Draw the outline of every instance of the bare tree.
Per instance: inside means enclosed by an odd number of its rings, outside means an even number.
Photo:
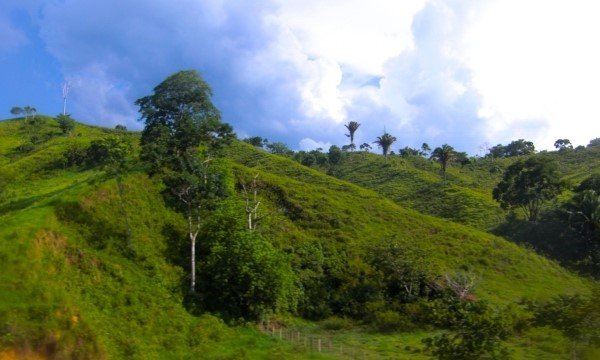
[[[247,217],[248,229],[252,231],[256,229],[258,222],[260,219],[258,216],[258,209],[260,205],[260,202],[257,197],[258,191],[260,185],[258,181],[258,173],[253,178],[251,182],[247,185],[242,179],[241,184],[242,188],[245,199],[245,209]]]
[[[446,273],[444,276],[445,282],[448,287],[459,299],[464,300],[468,300],[474,298],[472,293],[478,281],[478,276],[474,274],[466,272],[461,271],[451,275]]]
[[[66,115],[66,108],[67,98],[70,91],[72,87],[72,83],[68,80],[65,80],[62,84],[62,88],[63,108],[63,115]]]

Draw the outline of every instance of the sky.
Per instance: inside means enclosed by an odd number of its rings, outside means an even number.
[[[355,135],[355,143],[371,143],[386,130],[397,138],[392,151],[408,146],[418,148],[425,142],[434,147],[449,144],[472,155],[484,155],[488,147],[522,138],[534,142],[538,150],[551,150],[555,140],[567,138],[577,147],[600,135],[600,5],[593,0],[327,0],[263,0],[243,1],[209,0],[2,0],[0,7],[0,118],[9,118],[12,106],[34,106],[40,114],[57,115],[63,110],[62,85],[68,82],[67,112],[80,122],[113,127],[119,123],[134,131],[143,128],[134,100],[152,93],[152,89],[173,72],[196,68],[213,89],[213,101],[240,137],[257,136],[286,143],[291,149],[302,150],[348,144],[344,124],[354,120],[362,124]]]

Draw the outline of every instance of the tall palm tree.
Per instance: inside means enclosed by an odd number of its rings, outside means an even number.
[[[345,135],[350,138],[351,142],[351,149],[353,149],[355,148],[354,143],[354,134],[361,124],[355,121],[350,121],[349,123],[344,125],[348,130],[349,132],[350,133]]]
[[[456,152],[453,147],[447,144],[445,144],[440,147],[435,148],[431,154],[430,158],[440,163],[441,167],[441,171],[445,179],[446,175],[446,168],[449,163],[456,158]]]
[[[379,138],[378,136],[376,141],[374,141],[382,150],[383,154],[387,161],[387,155],[389,150],[391,146],[397,139],[393,136],[386,132],[381,136]]]

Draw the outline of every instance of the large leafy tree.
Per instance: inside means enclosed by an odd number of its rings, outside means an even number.
[[[377,144],[382,150],[382,153],[386,159],[390,148],[393,143],[397,140],[396,137],[395,137],[390,134],[386,132],[381,136],[377,137],[377,139],[373,143]]]
[[[207,152],[214,152],[235,136],[230,125],[225,123],[221,122],[220,113],[211,100],[212,92],[209,86],[195,70],[179,71],[170,76],[155,88],[153,94],[139,99],[135,102],[140,108],[141,118],[145,124],[141,140],[142,150],[141,155],[143,160],[151,164],[153,173],[159,171],[170,163],[177,163],[176,158],[187,155],[189,149],[197,148],[201,143]]]
[[[508,167],[504,174],[502,179],[493,190],[493,198],[499,202],[504,209],[521,208],[525,213],[529,221],[536,221],[543,203],[556,197],[564,189],[564,184],[560,179],[557,168],[556,163],[547,158],[539,157],[533,157],[526,160],[519,160]]]
[[[431,154],[430,158],[436,161],[440,164],[442,173],[445,178],[447,165],[451,162],[456,158],[457,154],[453,147],[447,144],[445,144],[440,147],[435,148]]]
[[[354,142],[354,135],[357,130],[360,126],[361,124],[355,121],[350,121],[349,123],[344,125],[347,129],[349,133],[345,135],[350,138],[350,141],[351,149],[355,149]]]
[[[135,102],[140,108],[141,118],[145,123],[141,141],[142,149],[141,158],[150,164],[150,174],[161,174],[166,188],[163,194],[168,204],[183,214],[187,221],[191,252],[190,267],[191,278],[190,291],[195,293],[195,255],[196,241],[201,224],[203,210],[208,209],[215,200],[225,195],[223,175],[211,165],[218,150],[235,136],[230,125],[221,122],[219,110],[211,103],[211,89],[195,70],[179,71],[170,76],[156,87],[153,94],[139,99]]]

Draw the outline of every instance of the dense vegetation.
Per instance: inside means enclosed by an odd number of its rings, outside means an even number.
[[[261,335],[251,324],[268,320],[325,331],[364,350],[368,357],[386,356],[386,344],[402,340],[414,345],[393,346],[396,358],[566,358],[572,354],[590,358],[598,355],[597,315],[599,310],[591,298],[597,291],[595,282],[577,276],[544,257],[485,231],[492,228],[515,241],[560,209],[566,215],[552,223],[584,240],[568,264],[581,271],[596,269],[597,225],[585,210],[594,206],[597,182],[586,167],[598,165],[597,148],[562,150],[544,155],[555,160],[561,179],[579,185],[542,209],[539,222],[525,221],[518,212],[507,223],[504,212],[492,197],[492,190],[518,158],[488,158],[457,164],[459,157],[448,144],[434,150],[433,162],[418,153],[399,156],[382,149],[387,158],[364,151],[354,152],[353,134],[360,126],[348,123],[350,147],[296,154],[280,143],[267,143],[259,138],[239,142],[209,103],[209,88],[193,87],[207,97],[184,108],[172,102],[188,93],[173,90],[174,83],[202,81],[196,74],[183,72],[156,87],[153,94],[138,101],[147,126],[141,135],[123,129],[103,129],[70,122],[65,116],[52,118],[32,114],[0,123],[0,258],[3,268],[0,286],[0,355],[58,358],[317,358],[326,357]],[[378,139],[391,147],[395,140],[387,133]]]

